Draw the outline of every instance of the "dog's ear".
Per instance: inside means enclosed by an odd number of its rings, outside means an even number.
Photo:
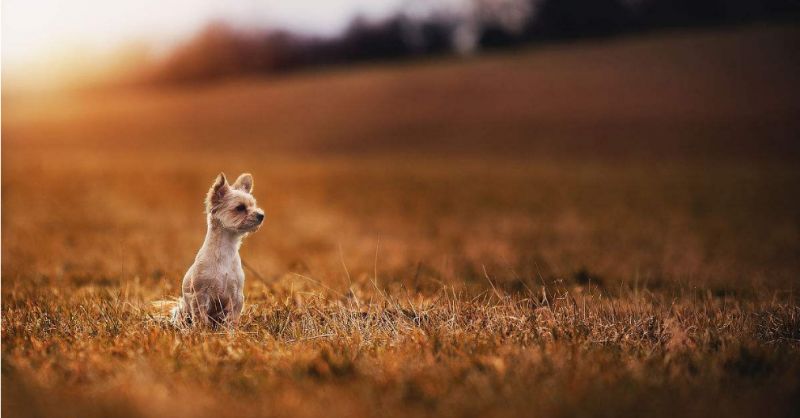
[[[237,189],[243,191],[247,193],[252,193],[253,185],[253,176],[249,173],[242,173],[237,179],[232,186],[232,188]]]
[[[230,188],[224,173],[220,173],[215,180],[208,192],[206,199],[206,209],[208,213],[212,213],[217,206],[221,203],[227,193],[229,192]]]

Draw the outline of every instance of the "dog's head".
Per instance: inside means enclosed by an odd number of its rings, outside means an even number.
[[[263,210],[257,207],[256,200],[252,195],[253,183],[253,177],[249,173],[241,174],[233,184],[229,185],[224,173],[220,173],[215,180],[208,193],[206,200],[206,211],[212,220],[218,221],[224,229],[239,233],[247,233],[256,231],[262,223],[265,216]]]

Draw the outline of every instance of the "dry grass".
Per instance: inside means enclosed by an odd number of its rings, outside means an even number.
[[[63,98],[3,97],[2,265],[2,412],[11,416],[247,417],[252,416],[794,416],[800,405],[800,311],[796,291],[800,262],[800,170],[797,164],[796,62],[780,52],[798,38],[794,28],[761,29],[567,47],[520,55],[499,55],[466,63],[442,62],[398,68],[367,67],[350,73],[308,74],[272,82],[241,82],[195,90],[103,93]],[[246,240],[241,254],[248,265],[244,324],[234,332],[177,331],[164,323],[149,302],[178,294],[179,282],[203,238],[202,195],[220,169],[231,175],[250,170],[255,176],[255,195],[267,212],[267,226]],[[732,73],[720,70],[732,60],[739,64]]]
[[[776,302],[745,303],[730,299],[696,298],[675,301],[647,293],[606,300],[596,293],[550,289],[545,294],[527,297],[486,294],[472,299],[447,288],[433,298],[371,295],[366,299],[328,298],[302,288],[250,285],[250,300],[242,327],[234,333],[178,332],[152,318],[135,299],[118,290],[25,293],[13,291],[6,295],[6,324],[5,409],[19,414],[61,416],[117,415],[120,410],[131,416],[325,416],[492,415],[515,416],[537,411],[543,415],[706,415],[756,416],[768,409],[771,416],[794,413],[800,368],[794,345],[800,337],[800,309]]]

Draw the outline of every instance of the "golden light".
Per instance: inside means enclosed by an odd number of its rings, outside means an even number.
[[[249,0],[231,2],[218,0],[125,0],[115,1],[93,0],[40,0],[36,1],[6,0],[2,2],[2,42],[3,74],[14,80],[44,75],[51,82],[65,72],[84,72],[87,66],[95,67],[106,56],[126,44],[146,45],[155,54],[165,51],[193,34],[210,21],[225,21],[237,26],[288,29],[307,33],[332,34],[342,30],[354,16],[382,17],[397,9],[401,4],[401,0],[327,0],[323,2],[304,0],[289,2],[274,0],[263,1]]]

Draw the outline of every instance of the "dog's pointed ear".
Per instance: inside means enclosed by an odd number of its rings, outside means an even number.
[[[253,185],[254,183],[252,175],[249,173],[242,173],[237,179],[232,186],[232,188],[237,189],[243,191],[247,193],[252,193]]]
[[[221,172],[216,178],[209,191],[206,198],[206,209],[208,213],[212,213],[216,207],[220,204],[230,189],[225,174]]]

